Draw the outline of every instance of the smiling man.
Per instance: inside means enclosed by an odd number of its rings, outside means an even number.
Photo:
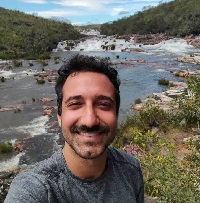
[[[61,128],[65,141],[63,149],[59,150],[48,159],[36,164],[32,169],[17,176],[12,183],[8,194],[5,203],[9,203],[13,202],[18,203],[32,202],[36,203],[43,202],[59,203],[63,202],[72,203],[101,203],[105,202],[109,203],[113,202],[118,203],[144,203],[144,193],[142,173],[138,162],[133,156],[119,150],[109,147],[116,135],[118,113],[120,104],[119,81],[117,72],[106,59],[99,59],[92,57],[80,55],[76,55],[63,65],[58,72],[59,76],[56,86],[58,109],[58,122]]]

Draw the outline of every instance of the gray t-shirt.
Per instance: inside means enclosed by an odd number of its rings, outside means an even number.
[[[109,147],[108,152],[107,167],[103,174],[99,177],[95,179],[82,179],[73,175],[67,166],[63,155],[61,149],[56,152],[49,158],[37,164],[30,170],[20,174],[13,180],[7,196],[4,203],[81,203],[144,203],[144,191],[142,173],[138,161],[133,156],[119,150]]]

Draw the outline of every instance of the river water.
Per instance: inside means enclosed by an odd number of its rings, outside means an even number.
[[[42,65],[35,61],[33,61],[34,66],[30,67],[27,61],[23,61],[23,66],[6,71],[0,70],[0,76],[6,77],[6,82],[0,84],[0,107],[19,104],[23,105],[23,110],[18,112],[11,111],[5,112],[0,112],[0,143],[8,141],[13,143],[17,140],[26,140],[26,150],[20,153],[0,154],[0,171],[9,169],[18,165],[29,165],[48,157],[62,144],[60,132],[53,133],[48,131],[50,122],[56,121],[56,110],[50,118],[43,115],[42,107],[46,104],[40,102],[36,99],[45,98],[51,98],[54,100],[46,105],[56,106],[56,97],[54,89],[55,84],[46,82],[42,85],[37,84],[34,75],[37,71],[42,71]],[[127,115],[134,112],[130,110],[130,105],[134,103],[134,100],[138,98],[143,99],[155,92],[162,92],[164,88],[158,85],[158,79],[163,78],[175,81],[182,81],[181,78],[174,77],[169,71],[179,69],[197,69],[196,65],[181,63],[174,60],[179,56],[199,51],[188,45],[184,41],[175,39],[152,46],[143,46],[144,52],[134,52],[130,53],[124,52],[108,52],[96,50],[86,51],[82,51],[81,54],[103,57],[110,57],[111,61],[117,63],[126,61],[132,59],[131,65],[127,66],[122,64],[116,66],[121,80],[121,85],[120,89],[121,95],[121,103],[119,119],[119,123],[125,119]],[[68,51],[52,53],[52,59],[48,62],[48,66],[44,67],[45,69],[58,70],[64,60],[68,59],[73,54],[79,53],[79,51]],[[59,56],[61,59],[59,64],[54,64],[53,56]],[[144,63],[139,63],[133,60],[144,60]],[[33,98],[37,100],[34,103]],[[55,124],[55,128],[59,127]],[[119,54],[119,59],[116,58]]]

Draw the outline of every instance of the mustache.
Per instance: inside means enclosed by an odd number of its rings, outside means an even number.
[[[75,125],[71,127],[70,130],[71,133],[81,133],[79,132],[86,133],[97,132],[104,133],[108,133],[110,131],[109,127],[108,127],[104,125],[96,125],[91,127],[85,126],[87,125],[83,125],[77,126],[79,125]]]

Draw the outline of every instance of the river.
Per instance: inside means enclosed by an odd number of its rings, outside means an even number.
[[[23,61],[23,66],[5,71],[0,69],[0,75],[5,77],[6,81],[0,83],[0,107],[11,105],[21,104],[23,107],[22,111],[17,112],[15,111],[0,112],[0,143],[9,141],[13,143],[17,140],[26,140],[26,150],[20,153],[15,152],[7,154],[0,154],[0,171],[15,167],[17,165],[29,165],[48,157],[63,143],[59,132],[49,132],[49,122],[56,121],[56,112],[50,117],[42,115],[42,107],[47,104],[39,102],[38,99],[43,98],[51,98],[54,100],[47,105],[56,106],[56,97],[54,89],[55,84],[46,82],[44,85],[37,84],[34,75],[37,71],[41,71],[43,67],[37,61],[33,61],[33,66],[30,67],[28,61]],[[129,113],[135,113],[129,109],[137,98],[143,99],[155,92],[162,92],[164,88],[158,85],[158,79],[163,78],[175,81],[181,81],[184,79],[174,77],[170,71],[178,69],[197,69],[196,65],[181,63],[175,60],[178,56],[200,51],[187,44],[182,39],[174,39],[156,45],[146,46],[142,46],[145,52],[131,52],[131,53],[115,51],[105,52],[107,51],[94,50],[89,41],[87,44],[88,48],[87,51],[81,51],[81,54],[85,54],[102,57],[110,57],[111,61],[118,64],[116,67],[119,73],[121,84],[120,90],[121,94],[121,104],[119,116],[119,123],[123,121]],[[74,51],[56,52],[51,53],[52,58],[44,68],[54,70],[58,70],[64,60],[68,59],[73,54],[79,53],[77,46]],[[60,56],[60,64],[54,64],[53,56]],[[127,66],[118,63],[132,60],[131,65]],[[35,103],[32,99],[36,99]]]

